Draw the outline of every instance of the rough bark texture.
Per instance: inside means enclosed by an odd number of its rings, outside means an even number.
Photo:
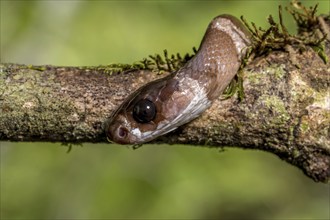
[[[220,98],[199,118],[164,137],[159,138],[156,142],[211,146],[217,147],[232,146],[269,151],[301,169],[307,175],[316,181],[329,182],[330,176],[330,144],[329,135],[330,113],[329,80],[330,67],[311,48],[301,53],[291,49],[290,53],[277,51],[271,53],[265,57],[260,57],[249,64],[244,70],[244,84],[245,98],[240,103],[236,96],[224,100]],[[92,67],[77,67],[31,66],[12,64],[0,64],[0,141],[42,141],[75,143],[90,142],[106,142],[103,126],[105,121],[116,107],[133,91],[145,83],[168,74],[159,75],[150,71],[132,71],[119,74],[108,74],[104,68]],[[330,45],[326,43],[326,56],[330,56]],[[300,68],[295,67],[298,63]]]

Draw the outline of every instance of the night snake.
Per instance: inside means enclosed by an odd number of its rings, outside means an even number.
[[[138,144],[147,142],[167,133],[172,131],[182,125],[187,123],[201,115],[212,103],[217,98],[221,95],[238,71],[242,60],[245,55],[247,48],[251,43],[251,38],[249,33],[242,23],[236,17],[229,15],[221,15],[214,18],[209,25],[204,36],[198,51],[194,57],[185,64],[182,68],[168,76],[144,85],[128,97],[118,108],[106,122],[105,131],[108,139],[114,142],[122,144]]]

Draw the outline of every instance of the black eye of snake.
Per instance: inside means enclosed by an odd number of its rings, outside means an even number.
[[[147,99],[140,99],[135,105],[133,109],[133,117],[137,122],[142,123],[147,123],[151,121],[155,118],[156,114],[156,108],[155,104],[151,101]]]

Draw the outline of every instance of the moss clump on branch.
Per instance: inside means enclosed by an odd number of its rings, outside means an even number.
[[[101,70],[109,74],[119,74],[123,72],[129,71],[142,70],[150,70],[156,72],[160,74],[164,72],[171,72],[175,71],[179,69],[193,57],[197,51],[195,47],[193,47],[193,54],[186,53],[183,57],[179,53],[175,54],[169,55],[167,50],[163,50],[163,55],[157,54],[153,55],[149,55],[149,57],[133,63],[134,64],[109,64],[109,65],[94,67],[98,70]]]
[[[326,64],[328,62],[328,58],[325,53],[324,43],[327,38],[327,33],[320,33],[320,26],[318,17],[316,15],[318,4],[312,7],[307,8],[296,0],[291,0],[291,8],[286,7],[286,9],[293,17],[298,27],[298,34],[290,34],[284,24],[282,14],[282,7],[279,5],[279,23],[275,22],[274,18],[270,15],[268,18],[268,22],[271,26],[267,29],[258,28],[252,21],[252,28],[247,21],[241,16],[242,20],[251,33],[254,42],[253,51],[254,56],[261,56],[275,50],[282,50],[292,53],[290,47],[295,46],[301,51],[305,51],[308,46],[312,48]],[[291,61],[295,64],[295,60]]]

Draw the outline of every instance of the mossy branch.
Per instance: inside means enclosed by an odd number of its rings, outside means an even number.
[[[326,58],[330,56],[330,42],[326,37],[324,24],[329,27],[329,16],[315,18],[319,23],[312,23],[315,27],[309,28],[303,38],[288,34],[281,19],[279,25],[271,18],[269,30],[263,30],[253,25],[252,29],[256,44],[243,64],[239,75],[227,90],[225,96],[221,97],[199,118],[171,133],[157,140],[156,142],[210,146],[215,147],[231,146],[269,151],[301,169],[307,175],[316,181],[330,182],[330,143],[329,136],[330,112],[328,91],[330,82],[329,75],[330,68]],[[85,67],[32,66],[15,64],[0,64],[0,141],[43,141],[69,143],[78,143],[91,142],[95,143],[106,142],[103,123],[128,95],[145,83],[164,76],[177,69],[190,59],[192,55],[182,56],[178,54],[171,56],[166,51],[163,56],[155,55],[130,65],[126,64],[115,64],[107,66]],[[316,53],[310,42],[318,43],[320,50]],[[239,98],[235,95],[235,91],[239,91]],[[244,87],[244,98],[241,94]]]

